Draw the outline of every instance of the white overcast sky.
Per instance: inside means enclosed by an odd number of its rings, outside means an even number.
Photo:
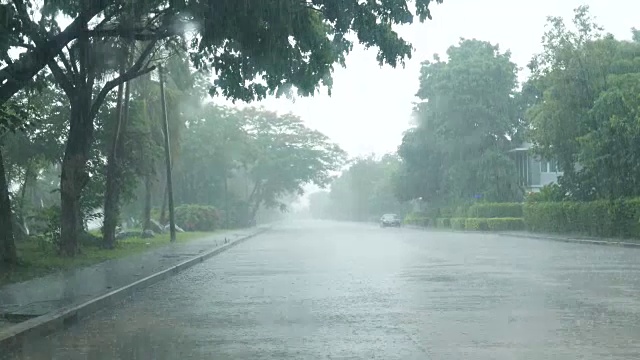
[[[586,3],[600,25],[620,39],[631,39],[631,27],[640,27],[640,2],[632,0],[538,0],[534,1],[510,0],[445,0],[443,4],[432,6],[433,20],[422,24],[418,23],[398,29],[402,37],[410,41],[416,50],[404,68],[379,67],[375,58],[376,52],[358,47],[347,57],[347,69],[337,68],[334,74],[334,85],[331,98],[325,92],[312,98],[299,98],[294,102],[286,98],[265,100],[259,104],[279,112],[291,112],[302,117],[309,126],[323,132],[353,156],[365,155],[374,152],[379,154],[395,151],[401,140],[402,134],[410,125],[412,105],[418,86],[420,63],[427,59],[431,59],[434,53],[444,54],[447,48],[463,37],[489,41],[511,51],[513,61],[524,69],[533,54],[539,51],[547,15],[562,16],[569,24],[573,16],[573,9]],[[520,79],[526,78],[526,74],[522,73]]]

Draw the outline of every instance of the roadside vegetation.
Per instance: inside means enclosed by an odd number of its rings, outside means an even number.
[[[311,196],[311,211],[316,217],[360,221],[377,220],[384,212],[396,212],[405,216],[405,223],[430,227],[488,231],[524,231],[588,235],[602,237],[640,238],[640,122],[638,116],[640,112],[640,31],[631,28],[629,41],[616,39],[598,26],[587,6],[576,8],[572,23],[550,16],[542,43],[544,49],[529,62],[530,77],[524,82],[518,83],[518,69],[507,50],[485,41],[464,39],[450,47],[446,54],[423,62],[417,96],[420,100],[414,107],[415,124],[405,135],[395,154],[356,160],[328,191]],[[533,143],[532,154],[542,159],[550,159],[551,166],[562,171],[557,183],[543,187],[540,192],[531,192],[524,186],[524,178],[511,151],[524,142]]]
[[[151,238],[140,236],[133,236],[125,239],[119,240],[113,249],[106,250],[97,243],[87,242],[81,244],[81,250],[74,258],[60,257],[57,248],[52,244],[44,239],[32,238],[17,242],[17,250],[20,255],[20,266],[13,266],[0,273],[0,286],[10,283],[19,282],[80,267],[93,265],[104,261],[133,255],[169,244],[169,234],[165,233]],[[187,242],[215,234],[213,233],[197,232],[177,233],[177,243]]]
[[[252,226],[256,221],[274,219],[302,194],[304,184],[328,185],[345,160],[345,153],[324,135],[307,127],[296,115],[275,113],[259,107],[216,105],[216,96],[245,104],[272,96],[309,96],[320,90],[331,91],[331,73],[336,65],[343,66],[355,40],[378,49],[377,62],[396,67],[412,54],[412,47],[392,30],[392,26],[430,19],[429,6],[443,1],[365,3],[334,0],[319,2],[293,2],[183,1],[115,1],[16,1],[0,3],[0,207],[0,268],[2,282],[31,277],[56,269],[65,269],[134,252],[166,241],[170,203],[175,205],[176,220],[183,240],[204,232]]]

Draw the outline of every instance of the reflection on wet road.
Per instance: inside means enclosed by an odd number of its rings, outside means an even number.
[[[133,299],[34,345],[22,358],[91,359],[480,359],[640,359],[640,250],[582,245],[475,234],[431,232],[407,229],[381,229],[374,226],[336,223],[304,222],[279,227],[172,278],[139,292]]]

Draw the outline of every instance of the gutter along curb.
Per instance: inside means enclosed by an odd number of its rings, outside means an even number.
[[[434,232],[439,232],[467,234],[491,234],[506,237],[511,237],[541,240],[589,245],[610,246],[614,246],[630,248],[640,248],[640,243],[619,241],[589,239],[573,237],[564,237],[540,234],[516,233],[509,233],[485,231],[471,231],[447,229],[429,228],[412,225],[404,225],[405,228]]]

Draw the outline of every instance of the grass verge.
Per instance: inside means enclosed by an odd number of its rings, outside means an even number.
[[[16,244],[20,260],[20,264],[8,269],[0,269],[0,286],[27,280],[66,270],[93,265],[108,260],[132,255],[169,244],[169,234],[161,234],[149,239],[135,237],[118,241],[115,249],[107,250],[94,245],[85,245],[81,247],[81,253],[73,258],[62,257],[58,255],[53,245],[40,240],[32,239],[21,241]],[[186,242],[213,234],[211,233],[189,232],[177,234],[177,243]]]

